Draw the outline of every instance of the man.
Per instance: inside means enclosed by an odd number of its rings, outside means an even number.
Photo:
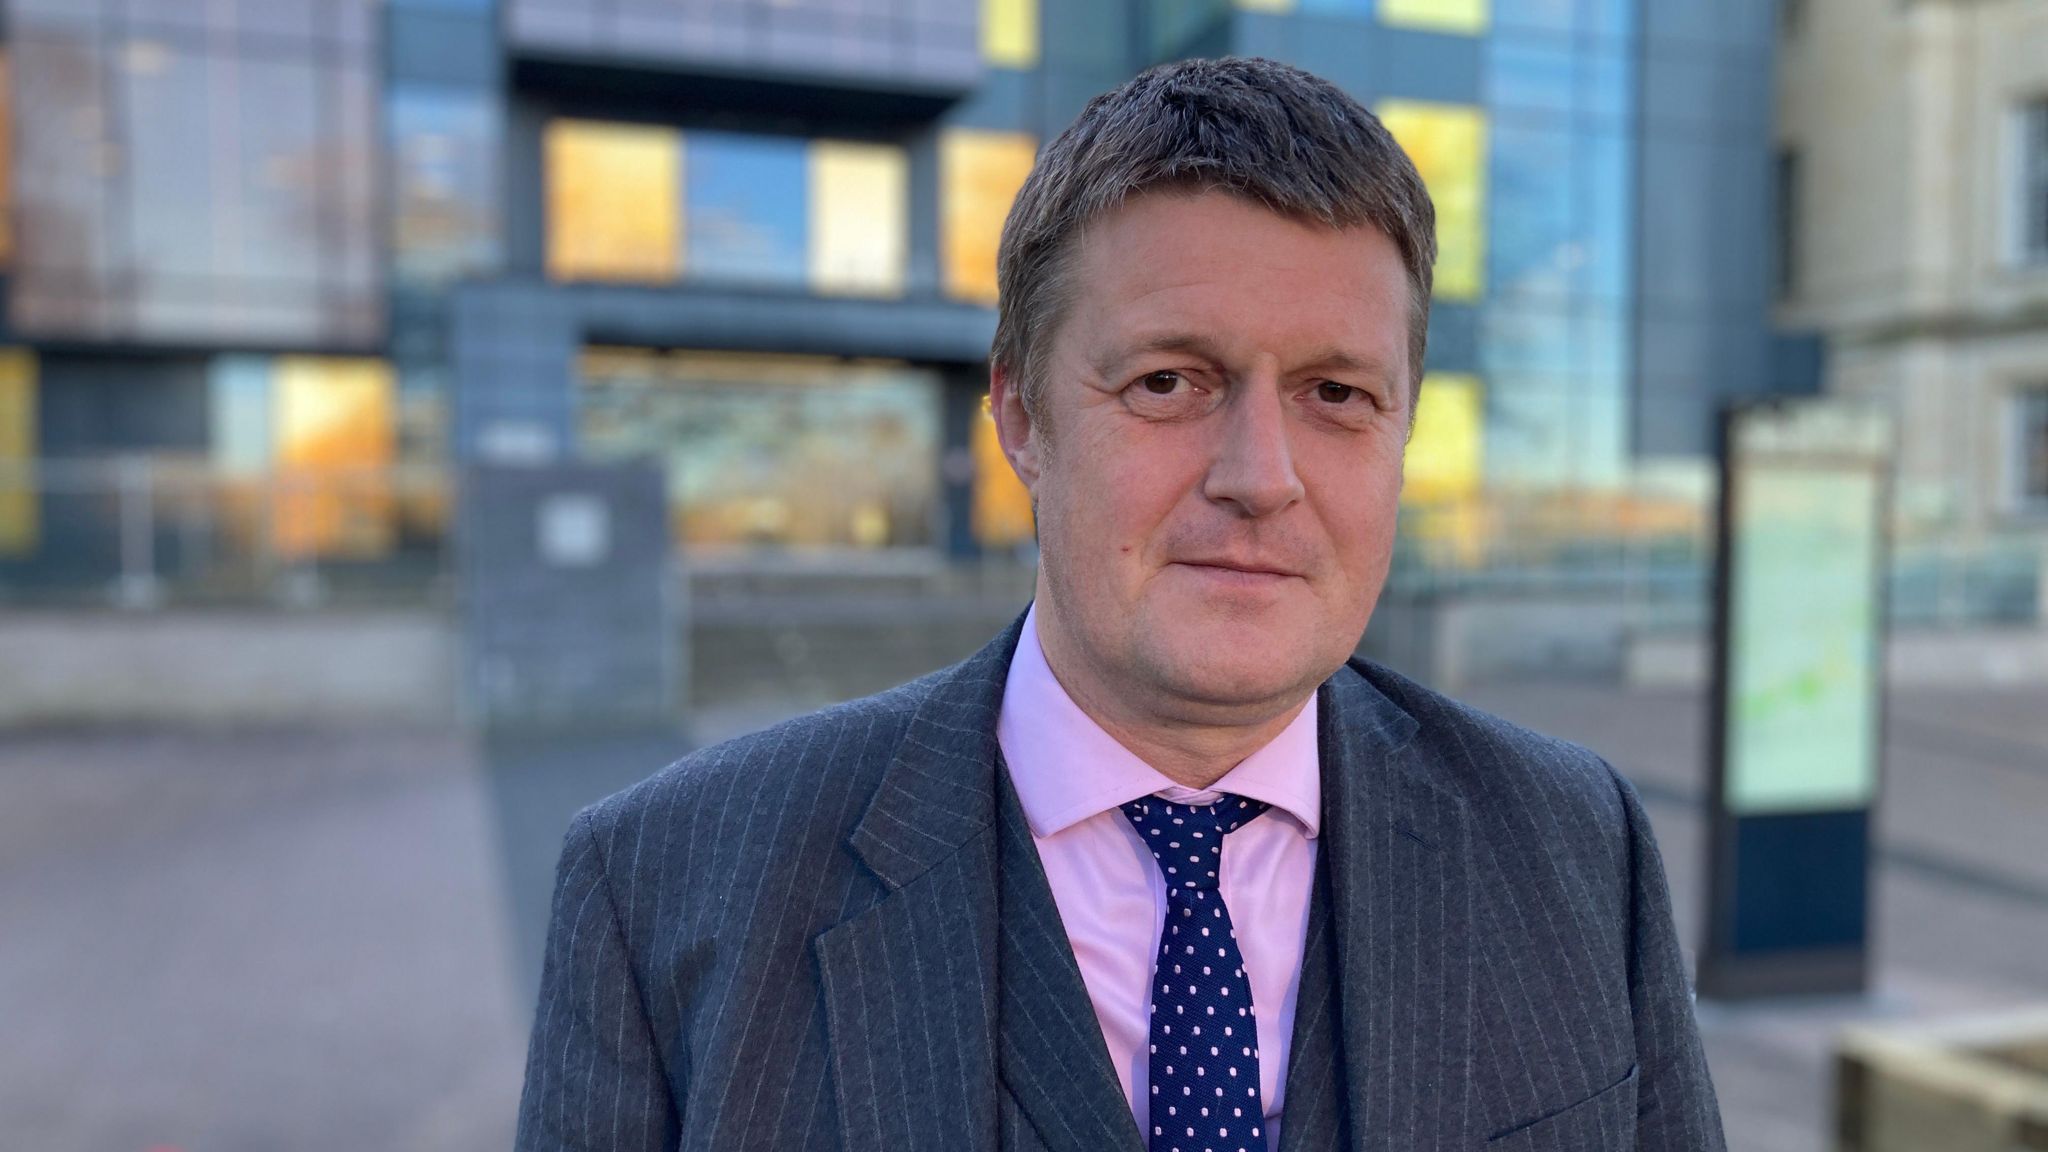
[[[1434,216],[1416,171],[1373,116],[1329,84],[1282,64],[1235,59],[1164,65],[1095,100],[1042,155],[1006,222],[991,398],[1005,452],[1037,505],[1042,567],[1031,611],[974,658],[909,685],[700,752],[580,815],[566,838],[520,1124],[522,1149],[1124,1150],[1721,1149],[1722,1139],[1653,838],[1631,787],[1593,753],[1515,728],[1352,656],[1385,578],[1423,354]]]

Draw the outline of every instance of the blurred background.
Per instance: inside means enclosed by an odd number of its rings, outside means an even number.
[[[1376,109],[1417,162],[1438,205],[1436,303],[1394,573],[1364,649],[1448,692],[1600,751],[1638,783],[1657,825],[1689,949],[1706,928],[1718,418],[1731,401],[1822,396],[1865,400],[1895,417],[1881,602],[1882,786],[1870,828],[1867,990],[1699,1005],[1735,1150],[2048,1147],[2048,469],[2048,0],[4,0],[0,70],[0,1147],[31,1149],[478,1149],[509,1147],[555,853],[571,813],[699,745],[915,676],[969,654],[1022,610],[1034,578],[1031,515],[983,410],[1001,222],[1035,155],[1092,97],[1154,62],[1191,55],[1268,55],[1321,73]],[[1947,1036],[2032,1027],[2032,1041],[1932,1080],[1998,1089],[1875,1106],[1881,1074],[1842,1055],[1846,1028]],[[2011,1143],[1972,1143],[1927,1119],[2004,1107]]]

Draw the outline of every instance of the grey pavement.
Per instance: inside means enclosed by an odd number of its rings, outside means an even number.
[[[561,827],[577,804],[660,767],[682,744],[662,732],[622,740],[478,742],[437,732],[63,732],[0,735],[0,1150],[476,1150],[509,1147],[530,1010],[532,954]],[[1892,700],[1877,893],[1877,992],[1867,998],[1734,1007],[1702,1004],[1702,1024],[1736,1152],[1820,1152],[1827,1143],[1829,1044],[1843,1024],[2001,1010],[2048,999],[2048,713],[2037,692],[2001,695],[1922,694]],[[1688,946],[1700,930],[1702,701],[1695,695],[1620,691],[1604,684],[1489,684],[1463,694],[1478,705],[1597,749],[1639,782],[1660,836]],[[699,718],[701,734],[728,735],[776,718],[773,703]]]

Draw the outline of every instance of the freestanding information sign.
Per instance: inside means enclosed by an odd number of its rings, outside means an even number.
[[[1888,512],[1893,431],[1886,412],[1850,402],[1801,398],[1736,406],[1723,415],[1714,622],[1708,924],[1696,982],[1701,995],[1724,998],[1862,991],[1866,987],[1870,897],[1870,838],[1880,775]]]

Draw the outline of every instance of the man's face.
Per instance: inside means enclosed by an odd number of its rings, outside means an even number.
[[[1339,231],[1296,222],[1226,194],[1143,194],[1093,223],[1070,256],[1074,298],[1046,356],[1042,426],[1035,426],[1001,371],[993,382],[1004,446],[1036,501],[1042,562],[1041,624],[1064,681],[1073,673],[1130,706],[1158,715],[1222,721],[1297,702],[1348,658],[1365,627],[1389,566],[1409,419],[1408,286],[1399,252],[1388,236],[1370,227]]]

